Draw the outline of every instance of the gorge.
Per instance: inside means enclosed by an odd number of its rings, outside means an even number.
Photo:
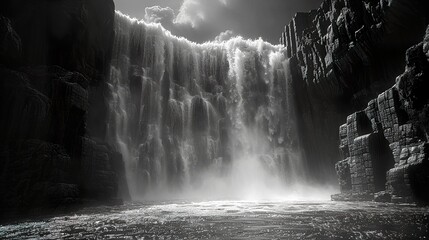
[[[427,211],[429,175],[428,130],[429,82],[429,3],[424,0],[324,0],[318,9],[297,14],[280,32],[280,44],[241,37],[198,43],[174,35],[159,24],[136,19],[117,10],[112,0],[10,1],[0,2],[0,133],[0,222],[0,238],[114,238],[133,235],[138,238],[156,236],[179,238],[234,238],[258,236],[269,238],[342,238],[362,236],[366,239],[403,239],[424,236],[429,232]],[[48,220],[33,220],[48,215]],[[85,228],[86,220],[93,225]],[[45,225],[50,233],[41,230]]]

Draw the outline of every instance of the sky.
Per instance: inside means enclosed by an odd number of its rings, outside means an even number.
[[[161,24],[175,35],[185,37],[190,40],[198,43],[215,40],[227,40],[232,37],[239,35],[245,38],[256,39],[260,37],[266,41],[277,44],[285,25],[292,19],[296,12],[307,12],[320,6],[322,0],[114,0],[117,10],[132,17],[143,19],[147,22],[156,22]]]

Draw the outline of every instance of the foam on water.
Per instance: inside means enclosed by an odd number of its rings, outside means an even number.
[[[0,225],[0,239],[7,239],[146,239],[299,239],[426,239],[429,232],[427,208],[404,205],[397,205],[368,202],[359,202],[303,201],[289,202],[215,201],[197,202],[183,201],[170,202],[150,204],[128,204],[122,206],[87,208],[70,215],[59,216],[50,218]]]

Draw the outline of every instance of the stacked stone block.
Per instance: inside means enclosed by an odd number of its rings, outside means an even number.
[[[334,144],[337,137],[336,130],[348,114],[364,108],[367,102],[394,84],[395,77],[400,73],[403,65],[403,55],[407,48],[419,41],[426,25],[427,11],[426,2],[418,0],[373,1],[347,0],[324,0],[316,11],[297,14],[285,27],[280,39],[281,44],[285,47],[285,54],[291,58],[290,64],[293,83],[297,93],[294,97],[298,112],[297,117],[303,119],[298,122],[300,135],[306,155],[304,160],[309,169],[309,175],[317,179],[322,179],[328,175],[335,174],[332,167],[325,170],[333,172],[319,177],[320,168],[332,165],[331,160],[338,159],[338,152]],[[377,118],[372,118],[368,116],[373,123],[373,129],[380,127],[376,124]],[[378,103],[374,99],[373,111],[378,108]]]
[[[395,86],[380,94],[377,99],[370,101],[365,111],[354,113],[347,118],[347,124],[340,126],[340,149],[342,160],[337,163],[336,168],[342,193],[345,197],[334,196],[333,199],[349,199],[351,192],[356,194],[367,193],[372,193],[378,196],[390,196],[385,198],[393,202],[429,202],[429,193],[428,189],[429,183],[429,144],[427,140],[427,128],[425,124],[429,118],[429,114],[426,110],[429,106],[428,98],[417,94],[421,93],[417,89],[428,86],[423,84],[422,77],[428,83],[427,72],[429,68],[428,59],[424,57],[423,49],[420,44],[408,51],[407,55],[420,55],[420,57],[407,57],[407,67],[405,73],[398,77],[398,81]],[[351,191],[346,188],[347,173],[344,169],[347,164],[349,165],[351,184]],[[363,135],[368,129],[368,121],[370,125],[369,134]],[[412,105],[410,101],[420,103]],[[375,192],[384,190],[379,194]],[[421,67],[409,67],[417,65]],[[379,189],[384,185],[384,189]],[[421,51],[415,54],[417,50]]]
[[[350,168],[352,189],[353,192],[375,192],[374,178],[373,161],[375,160],[371,154],[371,143],[374,137],[371,133],[363,136],[354,139],[353,148],[351,152],[350,164]]]
[[[380,94],[377,99],[379,112],[380,121],[382,125],[386,139],[391,143],[399,141],[399,125],[404,122],[402,121],[399,106],[398,94],[396,89],[392,88],[385,92]]]
[[[428,147],[427,143],[422,143],[421,145],[410,148],[403,148],[401,155],[403,159],[401,164],[390,170],[387,175],[387,184],[388,190],[392,195],[392,202],[414,202],[423,201],[427,202],[429,195],[428,197],[427,187],[429,183],[429,179],[428,174],[429,170],[428,161]]]
[[[348,140],[347,133],[347,124],[344,124],[340,126],[339,134],[340,140],[340,155],[342,159],[345,159],[349,157],[350,156]]]
[[[429,183],[427,163],[428,156],[427,151],[427,145],[419,128],[412,123],[404,123],[407,119],[402,110],[401,105],[396,88],[391,88],[379,95],[377,99],[370,101],[365,111],[356,112],[347,118],[347,123],[339,127],[340,137],[340,153],[343,159],[336,164],[336,169],[342,193],[345,194],[350,192],[358,194],[378,192],[374,167],[378,164],[385,164],[387,159],[381,159],[388,157],[377,154],[383,151],[380,139],[385,139],[390,148],[394,168],[390,169],[386,174],[386,189],[392,197],[391,200],[395,202],[411,202],[416,201],[415,194],[424,190],[415,190],[421,188],[423,183]],[[348,188],[348,181],[349,177],[351,181],[351,188]],[[347,175],[348,171],[350,172],[350,176]]]
[[[340,128],[339,136],[340,138],[340,154],[343,160],[338,162],[335,166],[336,171],[338,174],[338,179],[341,191],[343,192],[350,191],[351,189],[351,185],[350,164],[350,156],[348,139],[347,134],[348,125],[347,124],[343,124]]]
[[[338,178],[340,183],[340,187],[342,191],[348,191],[357,188],[359,189],[368,188],[367,184],[363,178],[362,174],[349,174],[352,172],[357,173],[356,170],[360,170],[365,168],[365,162],[371,159],[361,159],[357,157],[358,153],[365,151],[369,153],[368,146],[363,146],[360,139],[356,142],[357,138],[370,132],[371,132],[371,128],[369,120],[364,112],[362,111],[350,115],[347,119],[347,123],[340,127],[340,153],[344,160],[343,160],[336,164],[336,170],[338,174]],[[365,186],[360,186],[364,182]]]
[[[354,142],[357,137],[367,134],[371,132],[371,129],[370,122],[364,111],[360,111],[348,116],[347,121],[347,138],[350,152],[353,151]]]
[[[373,99],[368,103],[368,107],[365,110],[365,112],[369,119],[371,123],[371,127],[373,132],[378,132],[378,131],[383,128],[380,125],[380,118],[378,108],[378,99]]]

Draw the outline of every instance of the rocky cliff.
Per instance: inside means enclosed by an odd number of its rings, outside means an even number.
[[[127,194],[122,156],[104,142],[107,122],[107,87],[106,74],[109,70],[113,37],[114,6],[113,1],[92,0],[86,1],[43,1],[13,0],[0,3],[0,116],[0,212],[4,213],[17,210],[21,214],[35,208],[63,206],[68,203],[77,203],[84,199],[96,199],[110,202]]]
[[[347,123],[340,127],[340,149],[343,160],[336,164],[342,194],[332,196],[336,200],[374,199],[378,201],[405,202],[429,202],[429,195],[427,188],[429,181],[429,147],[428,143],[429,97],[427,93],[429,86],[429,26],[424,41],[412,47],[407,51],[405,72],[397,77],[395,85],[369,102],[367,108],[348,116]]]
[[[429,8],[426,0],[385,0],[375,1],[365,0],[361,1],[347,0],[324,0],[319,9],[306,13],[298,13],[285,28],[280,41],[287,49],[287,53],[291,58],[291,65],[299,119],[299,131],[310,176],[319,181],[331,181],[335,175],[333,166],[340,158],[338,151],[338,128],[350,114],[366,107],[366,103],[394,84],[395,77],[399,75],[405,65],[404,56],[406,49],[420,42],[426,27]],[[370,131],[363,126],[359,131],[366,132]],[[359,113],[355,118],[360,119]]]

